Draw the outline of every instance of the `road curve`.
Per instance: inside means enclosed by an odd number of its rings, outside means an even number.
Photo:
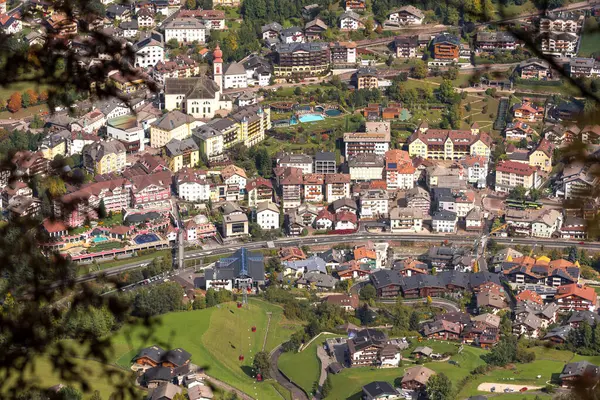
[[[270,356],[271,370],[271,378],[275,379],[277,382],[290,391],[293,400],[309,400],[305,392],[298,386],[294,383],[287,379],[279,369],[278,366],[278,362],[279,356],[284,352],[280,344],[277,348],[272,351]]]

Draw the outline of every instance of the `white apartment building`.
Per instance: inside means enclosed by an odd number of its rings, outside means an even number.
[[[133,45],[133,50],[135,54],[135,58],[134,63],[135,67],[139,67],[143,68],[154,67],[159,62],[164,62],[164,45],[161,40],[162,36],[154,33],[151,36],[139,41]]]
[[[387,22],[398,25],[421,25],[425,17],[424,13],[419,9],[411,5],[409,5],[400,8],[389,13]]]
[[[313,159],[311,156],[304,154],[290,154],[286,153],[281,155],[281,157],[277,161],[277,166],[282,168],[291,167],[298,168],[302,169],[303,174],[309,174],[313,173]]]
[[[180,43],[189,43],[196,42],[203,45],[206,41],[206,27],[199,21],[195,18],[176,18],[165,25],[165,41],[168,42],[173,39]]]
[[[498,163],[496,170],[495,190],[501,192],[508,193],[517,186],[522,186],[528,189],[538,188],[541,180],[537,173],[537,169],[527,164],[507,160]]]
[[[363,191],[360,195],[360,210],[361,218],[374,218],[381,217],[388,214],[389,208],[389,198],[387,190],[379,189],[369,190]]]
[[[553,209],[549,210],[545,210],[537,219],[532,222],[531,227],[531,234],[533,237],[548,238],[552,237],[553,233],[557,231],[561,228],[563,219],[562,213],[560,211]]]
[[[439,233],[456,233],[457,229],[457,214],[450,211],[442,210],[433,213],[432,218],[432,228],[434,232]]]
[[[258,225],[264,230],[271,230],[279,228],[279,223],[280,211],[277,205],[271,202],[266,201],[258,204],[256,212],[256,220]]]
[[[390,210],[390,229],[392,233],[419,232],[423,230],[423,213],[420,209],[405,207],[395,207]]]
[[[233,63],[225,65],[223,73],[223,89],[238,88],[248,88],[248,78],[245,71],[243,64],[237,63]]]

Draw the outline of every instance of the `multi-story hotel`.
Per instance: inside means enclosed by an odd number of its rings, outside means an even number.
[[[274,75],[278,77],[313,76],[319,76],[325,74],[330,67],[331,58],[329,44],[320,42],[305,43],[281,44],[277,47],[275,52]]]
[[[457,130],[429,129],[427,123],[422,123],[416,131],[408,140],[409,146],[409,153],[411,157],[416,157],[438,159],[459,159],[468,155],[472,155],[490,157],[492,139],[487,133],[479,131],[477,124],[473,124],[470,130]]]

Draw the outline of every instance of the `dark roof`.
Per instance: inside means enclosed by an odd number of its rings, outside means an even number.
[[[186,97],[195,98],[215,98],[215,93],[219,91],[219,86],[212,80],[206,77],[194,77],[190,78],[165,78],[165,94],[185,94]]]
[[[214,273],[214,279],[234,279],[238,277],[248,276],[255,281],[265,281],[264,259],[262,254],[258,253],[253,253],[244,248],[238,250],[230,257],[224,258],[218,261],[213,270],[206,269],[207,275],[208,276],[210,270]]]
[[[600,323],[600,315],[588,310],[583,310],[581,311],[577,311],[572,314],[568,320],[569,324],[573,323],[577,323],[585,321],[591,326],[597,323]]]
[[[571,363],[565,365],[559,377],[561,379],[569,377],[584,377],[582,376],[591,377],[600,377],[600,368],[597,366],[587,361],[581,361],[577,362]]]
[[[336,158],[335,153],[331,152],[317,152],[315,155],[315,161],[336,161]]]
[[[181,366],[185,364],[190,361],[191,357],[190,353],[181,348],[178,348],[173,350],[168,351],[164,356],[164,360],[176,366]]]
[[[468,324],[471,320],[470,315],[466,313],[462,312],[452,312],[448,313],[437,315],[434,318],[435,321],[440,320],[444,320],[457,323],[464,325]]]
[[[449,43],[458,46],[460,45],[460,39],[456,36],[452,35],[448,33],[444,33],[437,35],[433,40],[433,45],[435,45],[441,43]]]
[[[387,382],[383,381],[375,381],[363,386],[362,390],[365,395],[367,399],[375,399],[381,396],[388,395],[397,395],[398,393],[396,389],[392,385]]]
[[[343,367],[340,363],[336,362],[329,364],[329,367],[328,367],[331,373],[336,374],[342,371]]]
[[[434,220],[457,221],[457,214],[454,212],[446,210],[441,210],[433,213],[432,218]]]
[[[140,350],[140,352],[134,357],[133,361],[143,358],[147,358],[157,363],[161,362],[163,356],[165,352],[161,347],[154,345],[156,346],[151,346]]]

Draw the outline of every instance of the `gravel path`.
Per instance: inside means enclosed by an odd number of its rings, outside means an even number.
[[[491,388],[495,386],[495,393],[503,393],[506,388],[512,389],[516,392],[525,387],[529,390],[534,390],[542,388],[538,386],[512,384],[490,383],[486,382],[479,385],[477,389],[478,391],[482,391],[491,392]]]

